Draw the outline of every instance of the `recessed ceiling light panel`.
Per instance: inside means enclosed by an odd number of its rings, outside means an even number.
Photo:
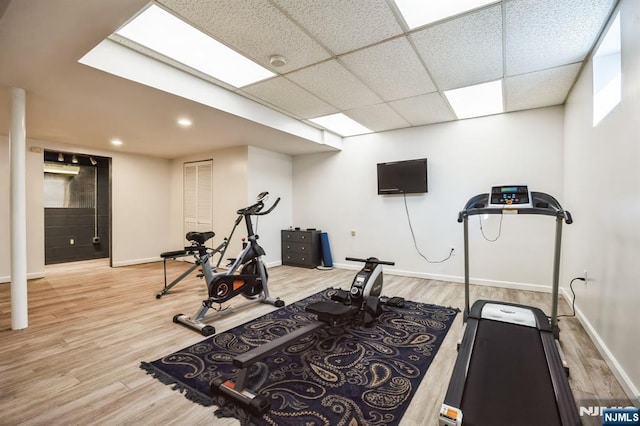
[[[118,139],[112,139],[111,142],[111,144],[115,146],[119,146],[123,145],[123,144],[122,140]]]
[[[453,16],[493,3],[497,3],[497,0],[449,0],[433,1],[401,0],[394,0],[397,6],[410,29],[412,29]]]
[[[501,113],[504,112],[502,93],[502,80],[497,80],[492,82],[446,91],[444,93],[448,100],[456,115],[460,119],[469,118]]]
[[[204,33],[181,20],[170,13],[155,5],[152,5],[145,10],[115,33],[119,35],[235,87],[241,87],[274,76],[275,74],[215,40]]]
[[[309,120],[341,136],[352,136],[361,134],[372,133],[372,130],[365,127],[345,115],[340,113],[328,115],[311,119]]]

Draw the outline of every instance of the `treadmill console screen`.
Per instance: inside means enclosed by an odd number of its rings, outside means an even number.
[[[506,185],[504,186],[494,186],[491,190],[489,202],[489,207],[508,208],[513,209],[524,208],[528,208],[532,207],[531,196],[527,185]]]

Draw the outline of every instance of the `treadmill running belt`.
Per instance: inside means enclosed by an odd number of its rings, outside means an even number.
[[[516,425],[549,426],[561,424],[551,380],[539,332],[536,328],[483,319],[479,323],[461,405],[464,425]]]

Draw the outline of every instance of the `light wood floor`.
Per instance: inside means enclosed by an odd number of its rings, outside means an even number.
[[[204,339],[196,332],[171,322],[176,313],[193,314],[206,296],[205,284],[192,274],[159,301],[154,295],[163,287],[162,263],[155,263],[110,269],[105,260],[48,266],[45,278],[29,281],[29,328],[17,331],[11,331],[10,284],[0,284],[0,425],[72,425],[76,424],[125,425],[197,425],[201,424],[238,425],[236,420],[214,418],[212,407],[201,407],[139,369],[140,361],[151,361]],[[561,323],[563,348],[571,368],[570,384],[577,400],[588,398],[607,400],[615,398],[628,402],[623,391],[576,318],[564,318]],[[460,314],[435,358],[402,421],[403,426],[436,424],[437,412],[443,399],[456,356],[456,342],[460,336],[462,319]],[[340,270],[322,271],[281,266],[269,269],[271,294],[291,303],[330,286],[348,289],[355,271]],[[462,284],[386,275],[384,294],[429,303],[463,308],[464,296]],[[482,297],[537,306],[549,313],[549,295],[472,285],[472,300]],[[218,331],[223,331],[275,309],[271,305],[256,304],[213,322]],[[177,277],[188,265],[181,262],[169,262],[169,280]],[[559,313],[569,313],[570,307],[562,301]]]

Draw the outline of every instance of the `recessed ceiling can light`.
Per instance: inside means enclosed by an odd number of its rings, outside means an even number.
[[[182,127],[188,127],[192,125],[192,121],[190,119],[186,118],[180,118],[177,120],[177,124]]]
[[[119,139],[112,139],[111,142],[112,145],[116,146],[120,146],[124,143]]]

